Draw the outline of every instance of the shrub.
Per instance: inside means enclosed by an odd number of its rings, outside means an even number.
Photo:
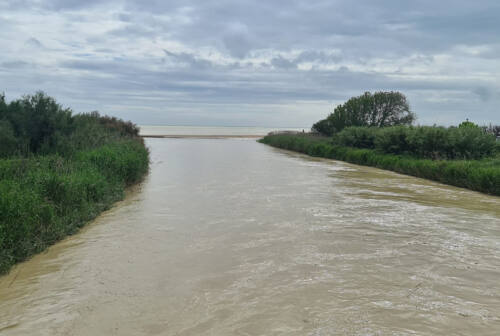
[[[343,130],[334,136],[334,142],[339,145],[343,146],[374,149],[375,145],[375,139],[377,135],[377,129],[368,127],[348,127]]]
[[[478,159],[495,155],[498,146],[493,135],[478,127],[452,127],[448,128],[423,126],[415,127],[409,126],[396,126],[383,128],[349,127],[333,136],[333,143],[342,146],[375,149],[385,153],[411,155],[419,158],[440,159]]]
[[[77,151],[90,148],[95,148],[122,138],[138,138],[139,128],[131,122],[118,119],[114,117],[102,116],[95,112],[84,114],[73,115],[71,110],[62,108],[53,98],[49,97],[42,92],[38,92],[34,95],[26,95],[7,104],[3,95],[0,95],[0,157],[8,157],[17,154],[23,155],[38,154],[52,154],[57,153],[65,155],[69,155]]]
[[[14,132],[11,123],[5,120],[0,120],[0,157],[5,157],[14,155],[18,150],[18,141],[14,134]]]
[[[380,129],[376,137],[375,142],[375,148],[376,148],[386,153],[395,154],[407,154],[412,152],[409,141],[408,137],[411,131],[409,128],[404,127],[400,126],[390,127]]]
[[[138,128],[132,123],[109,117],[101,117],[97,112],[73,116],[70,110],[61,108],[53,99],[40,93],[7,104],[0,94],[0,158],[0,200],[0,274],[8,270],[11,265],[41,251],[49,245],[76,231],[87,222],[123,196],[125,186],[138,182],[147,171],[149,162],[149,153],[142,140],[138,137]]]
[[[442,127],[430,127],[422,126],[420,127],[412,128],[407,131],[408,133],[406,140],[411,149],[410,154],[414,155],[418,157],[434,159],[443,159],[450,158],[450,147],[451,145],[448,140],[448,132],[446,128]]]
[[[72,158],[66,158],[59,155],[37,156],[29,158],[0,160],[0,273],[6,271],[10,265],[23,260],[69,234],[73,233],[87,221],[95,217],[98,213],[123,196],[124,187],[139,180],[148,169],[148,151],[141,143],[134,140],[128,140],[106,145],[96,149],[79,152]]]
[[[463,127],[459,128],[449,128],[449,141],[450,157],[454,158],[471,159],[477,159],[488,156],[491,156],[494,152],[496,144],[496,140],[494,136],[485,132],[481,129],[477,127]]]

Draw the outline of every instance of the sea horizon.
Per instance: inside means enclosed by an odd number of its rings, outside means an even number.
[[[307,131],[311,128],[299,127],[269,127],[247,126],[185,126],[163,125],[139,125],[141,136],[173,136],[188,135],[211,136],[263,136],[274,131],[283,131],[287,130],[294,131]]]

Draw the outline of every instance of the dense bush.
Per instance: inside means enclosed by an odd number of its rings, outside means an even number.
[[[335,143],[342,146],[362,148],[367,148],[371,149],[375,148],[375,137],[376,139],[378,129],[373,127],[348,127],[343,130],[335,135],[333,139]]]
[[[301,152],[309,155],[340,160],[362,165],[366,165],[394,171],[405,174],[415,176],[486,193],[500,196],[500,158],[493,158],[473,161],[455,160],[440,160],[418,159],[414,157],[382,153],[369,149],[360,149],[335,145],[327,138],[311,138],[306,135],[271,135],[258,141],[276,147]]]
[[[109,117],[102,117],[96,112],[72,116],[70,109],[62,109],[52,98],[40,93],[7,104],[0,95],[0,158],[0,202],[0,274],[8,270],[11,265],[25,259],[75,231],[123,196],[125,187],[140,180],[147,171],[149,162],[149,154],[142,140],[138,136],[138,128],[132,123]]]
[[[391,154],[402,154],[414,156],[419,158],[440,159],[478,159],[494,155],[496,145],[494,136],[478,127],[452,127],[451,128],[422,126],[417,127],[399,126],[381,128],[371,127],[349,127],[333,136],[333,142],[338,145],[352,147],[374,149]]]
[[[95,148],[123,137],[138,138],[139,128],[131,122],[127,122],[113,117],[101,116],[96,112],[85,114],[72,115],[72,111],[61,107],[53,98],[49,97],[42,92],[38,92],[34,95],[26,95],[7,104],[4,96],[0,94],[0,157],[6,157],[18,155],[25,156],[31,154],[52,154],[56,153],[67,155],[76,151],[88,148]]]
[[[4,120],[0,120],[0,157],[4,157],[13,155],[19,151],[19,147],[18,140],[15,135],[12,125],[8,121]]]
[[[128,185],[135,183],[145,174],[148,168],[148,152],[144,149],[144,145],[137,141],[128,141],[124,142],[117,142],[105,145],[97,149],[78,153],[77,159],[82,162],[90,162],[101,170],[109,180],[118,179]]]
[[[40,92],[31,96],[25,96],[8,104],[5,103],[4,95],[0,97],[0,119],[4,126],[8,124],[13,132],[13,135],[16,139],[17,145],[13,152],[19,153],[25,155],[29,153],[38,153],[52,147],[56,147],[61,138],[70,134],[72,130],[72,122],[71,111],[68,109],[64,109],[51,98]]]
[[[123,196],[124,187],[139,180],[148,169],[148,153],[146,148],[134,140],[128,140],[115,143],[91,150],[77,153],[77,159],[69,159],[56,155],[42,156],[20,159],[8,159],[0,160],[0,273],[6,271],[12,264],[23,260],[29,256],[42,250],[68,234],[72,233]]]

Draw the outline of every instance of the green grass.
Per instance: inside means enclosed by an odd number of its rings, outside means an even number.
[[[115,202],[123,198],[125,187],[141,180],[148,169],[149,155],[143,143],[137,139],[122,139],[94,149],[79,151],[68,157],[58,155],[34,156],[23,158],[0,159],[0,274],[8,271],[11,266],[46,248],[69,234],[75,233],[81,227]]]
[[[489,194],[500,196],[500,156],[478,160],[440,160],[420,159],[409,156],[387,154],[378,152],[372,149],[362,149],[333,145],[330,138],[305,135],[278,134],[264,137],[259,142],[280,148],[299,152],[313,156],[340,160],[361,165],[372,166],[405,174],[428,179]]]

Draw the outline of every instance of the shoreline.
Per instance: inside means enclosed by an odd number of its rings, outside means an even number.
[[[145,138],[183,138],[204,139],[216,139],[237,138],[248,138],[257,139],[265,137],[267,135],[140,135],[140,137]]]
[[[489,164],[487,160],[431,160],[376,152],[376,150],[337,146],[330,143],[327,138],[322,138],[300,135],[269,135],[257,141],[274,147],[297,152],[316,157],[338,160],[361,165],[374,167],[421,178],[496,196],[500,196],[500,167]]]
[[[105,144],[97,148],[78,151],[72,157],[64,157],[57,154],[24,158],[0,159],[0,173],[3,173],[3,178],[0,182],[0,194],[7,195],[0,203],[0,211],[4,213],[0,218],[1,233],[5,235],[0,237],[0,276],[7,274],[13,266],[27,260],[67,237],[74,234],[125,197],[126,192],[140,183],[149,171],[149,153],[143,142],[136,139]]]

